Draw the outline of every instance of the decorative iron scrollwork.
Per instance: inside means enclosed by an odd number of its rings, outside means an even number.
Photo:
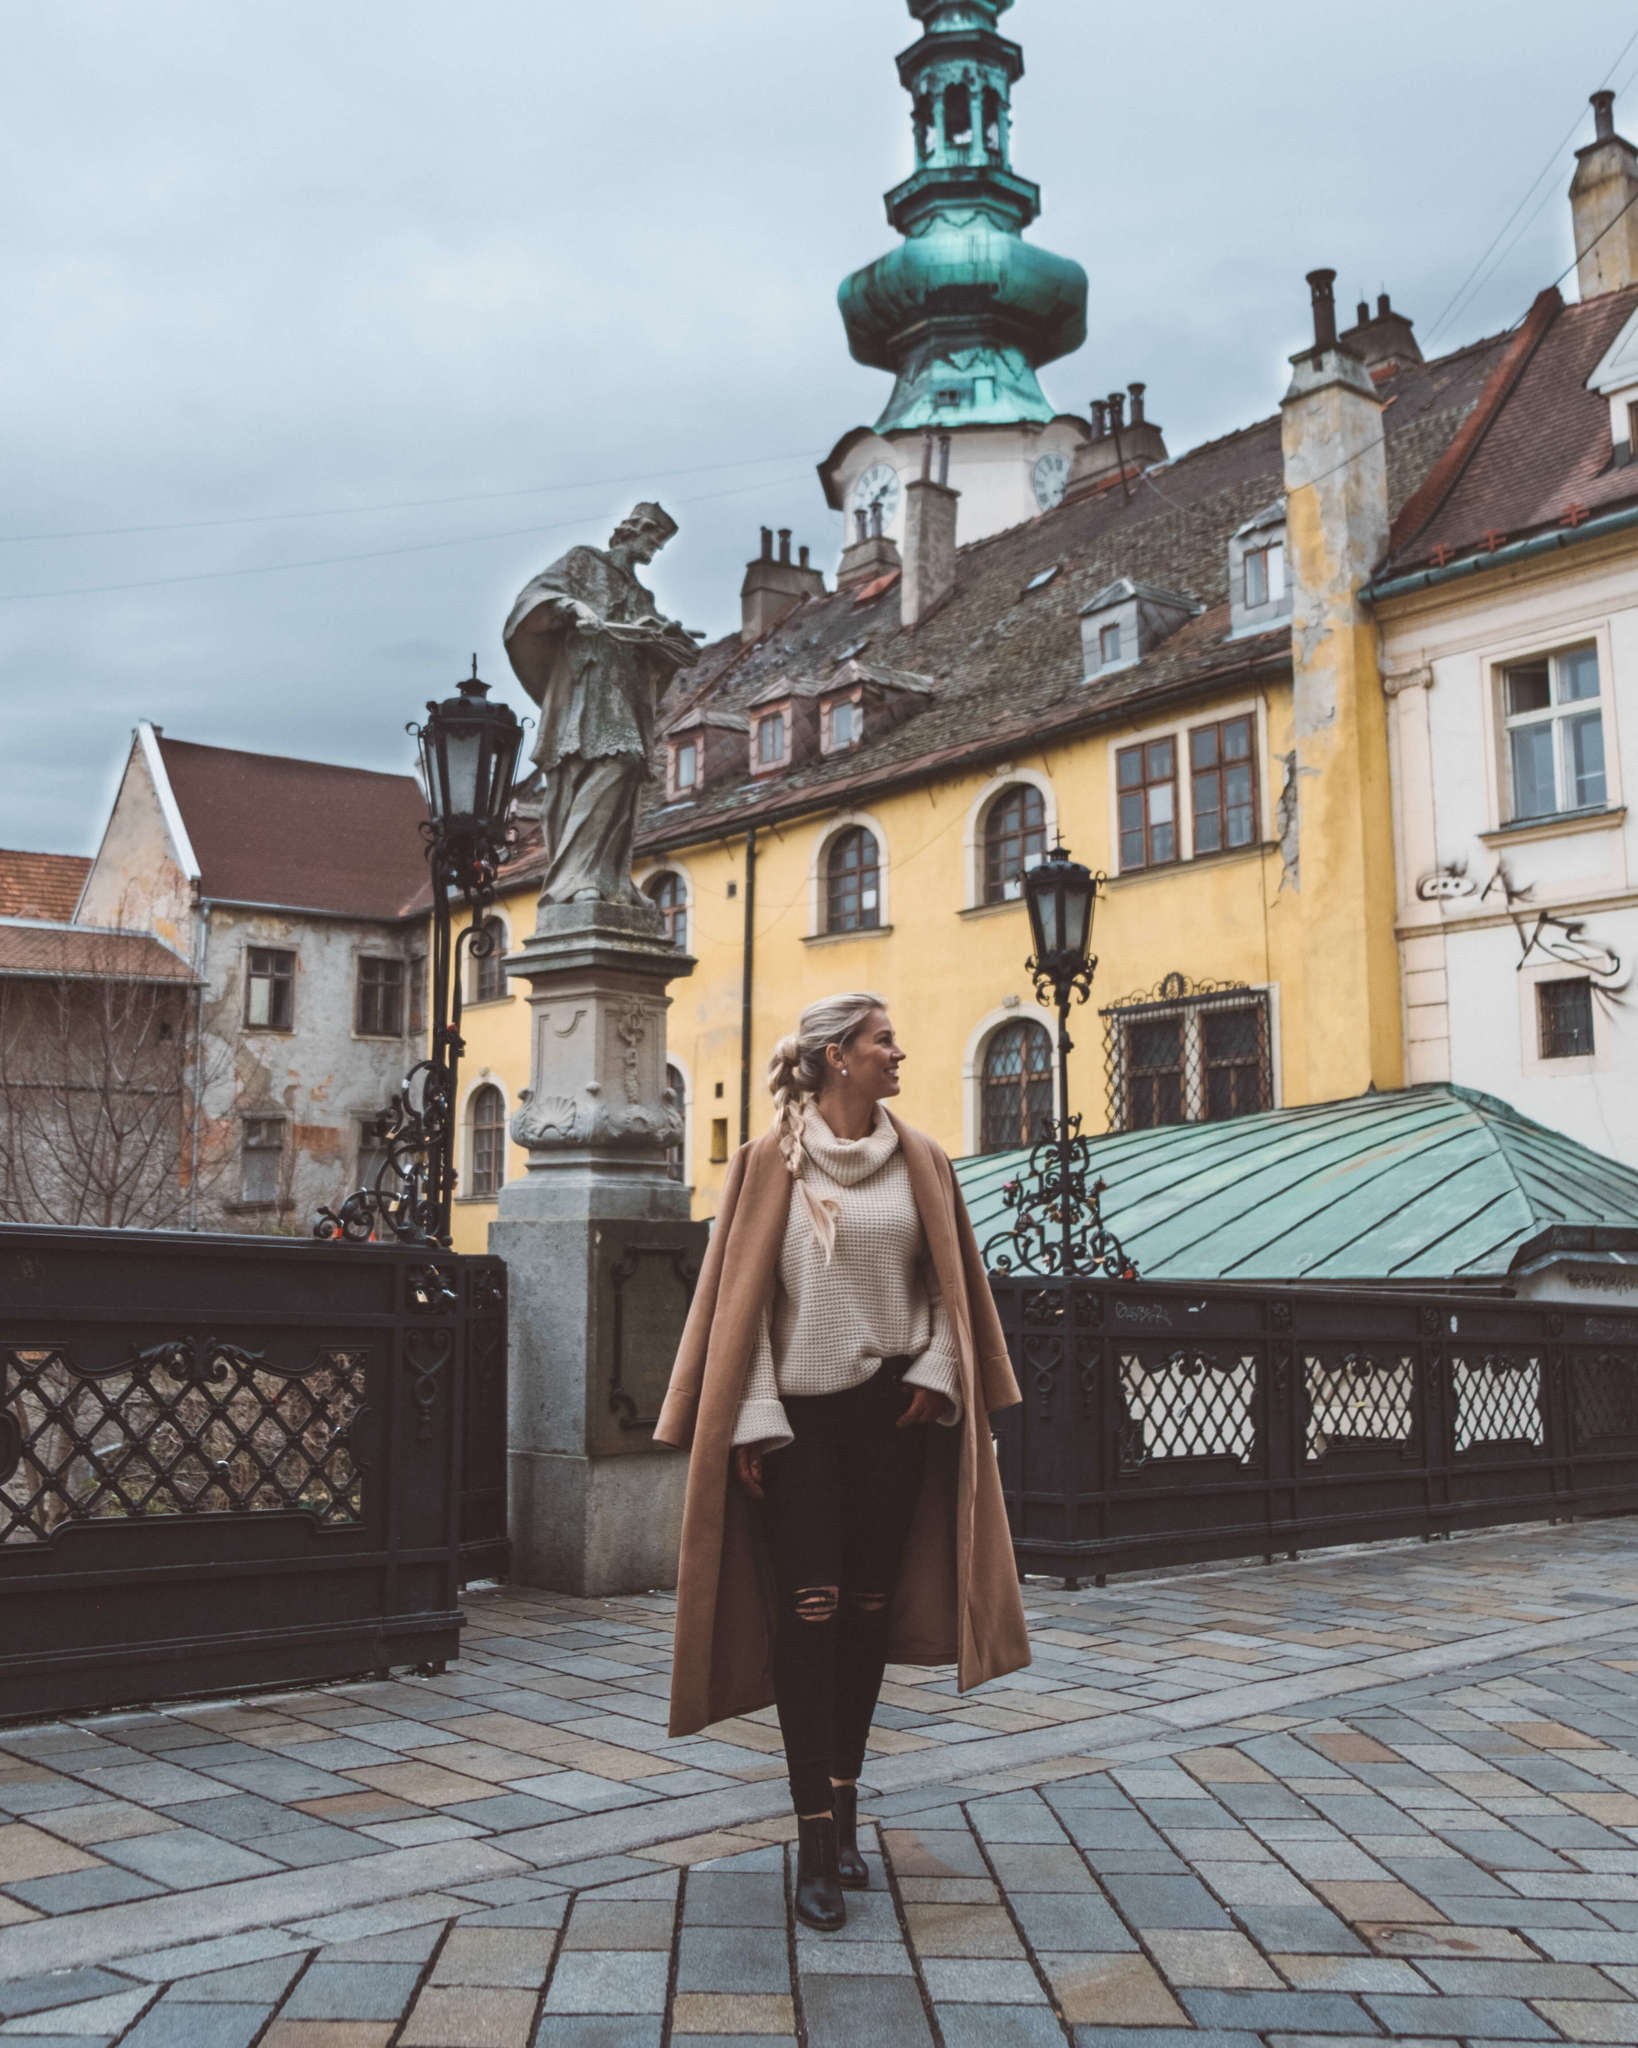
[[[420,1444],[431,1440],[443,1373],[453,1357],[454,1333],[447,1329],[409,1331],[405,1338],[405,1357],[411,1376],[411,1398],[416,1410],[415,1438]]]
[[[1137,1268],[1103,1220],[1100,1203],[1107,1183],[1090,1177],[1090,1140],[1082,1133],[1079,1113],[1067,1118],[1062,1136],[1057,1122],[1048,1122],[1048,1135],[1032,1147],[1023,1176],[1003,1184],[1003,1207],[1017,1215],[1012,1228],[990,1237],[983,1252],[989,1268],[1002,1276],[1021,1271],[1068,1278],[1101,1275],[1107,1279],[1136,1280]]]
[[[135,1348],[112,1369],[147,1376],[157,1369],[186,1384],[223,1384],[234,1369],[267,1368],[268,1360],[264,1353],[252,1352],[209,1336],[203,1337],[189,1335],[139,1349]]]
[[[456,1271],[431,1263],[412,1267],[406,1277],[408,1305],[413,1312],[430,1315],[452,1314],[458,1304]]]
[[[1290,1302],[1283,1299],[1276,1299],[1269,1304],[1269,1323],[1271,1328],[1278,1330],[1290,1330],[1293,1320],[1293,1310]]]

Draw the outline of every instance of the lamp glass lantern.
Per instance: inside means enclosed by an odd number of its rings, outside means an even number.
[[[441,836],[452,840],[479,837],[498,843],[503,837],[523,728],[509,707],[489,699],[486,685],[477,677],[475,658],[472,676],[461,681],[456,694],[440,703],[428,702],[428,715],[418,734],[423,778],[433,822]]]
[[[1025,873],[1024,885],[1037,971],[1063,987],[1087,969],[1099,879],[1085,866],[1073,860],[1061,842]]]

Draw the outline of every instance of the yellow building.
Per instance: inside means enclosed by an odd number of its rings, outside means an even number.
[[[1401,1085],[1402,1034],[1384,700],[1360,590],[1381,557],[1390,518],[1466,415],[1491,363],[1486,347],[1424,366],[1411,343],[1372,375],[1368,329],[1335,339],[1322,275],[1315,347],[1298,358],[1281,413],[1175,460],[1109,462],[1096,435],[1060,503],[1008,531],[958,547],[959,494],[927,477],[905,484],[901,549],[874,533],[847,550],[835,590],[767,544],[746,573],[743,633],[709,646],[671,701],[636,873],[696,966],[672,986],[668,1052],[687,1111],[682,1172],[700,1217],[714,1214],[728,1155],[769,1119],[764,1074],[771,1047],[808,1001],[843,988],[880,990],[909,1053],[902,1109],[956,1155],[1018,1144],[1054,1106],[1048,1019],[1032,996],[1021,873],[1057,837],[1108,878],[1096,916],[1094,1000],[1072,1020],[1071,1102],[1090,1130],[1208,1119]],[[491,1217],[505,1122],[529,1076],[527,1001],[498,978],[467,992],[456,1245],[480,1250]],[[496,904],[508,947],[532,929],[539,852],[523,854]],[[506,1174],[524,1170],[522,1151],[506,1143]]]

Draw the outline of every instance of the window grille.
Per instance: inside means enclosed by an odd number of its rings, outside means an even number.
[[[1512,819],[1519,820],[1605,806],[1607,794],[1599,667],[1596,646],[1586,645],[1507,666],[1501,676]]]
[[[1177,859],[1176,810],[1176,743],[1170,736],[1117,752],[1120,865],[1123,872],[1169,863]]]
[[[827,854],[827,931],[844,932],[879,928],[879,851],[873,834],[861,827],[851,827],[836,836]]]
[[[984,901],[990,903],[1018,900],[1022,896],[1024,874],[1046,856],[1045,804],[1038,788],[1025,784],[1004,791],[991,806],[986,816],[984,836],[985,870]]]
[[[665,871],[650,878],[644,885],[645,892],[661,913],[663,934],[668,941],[680,950],[687,950],[687,911],[685,891],[681,876],[674,871]]]
[[[247,951],[247,970],[245,1022],[249,1028],[289,1030],[293,1027],[293,986],[296,958],[294,951],[251,947]]]
[[[504,1179],[505,1157],[505,1103],[499,1088],[487,1083],[474,1092],[470,1107],[471,1196],[478,1198],[495,1198]]]
[[[356,1030],[360,1036],[398,1037],[403,1031],[405,963],[400,959],[362,955],[358,962],[356,1013]]]
[[[1268,992],[1234,984],[1194,983],[1175,973],[1150,992],[1133,995],[1099,1011],[1104,1024],[1109,1129],[1126,1132],[1197,1121],[1220,1121],[1273,1107],[1272,1042]]]
[[[509,993],[509,982],[503,962],[506,945],[505,927],[498,918],[484,920],[483,929],[492,944],[488,953],[472,955],[473,971],[473,1002],[498,1001]]]
[[[1003,1026],[991,1036],[985,1050],[982,1079],[981,1150],[987,1153],[1034,1145],[1044,1137],[1054,1109],[1053,1047],[1049,1032],[1036,1022],[1021,1019]]]
[[[284,1120],[280,1118],[247,1118],[243,1124],[241,1162],[241,1201],[247,1205],[270,1206],[278,1203],[284,1145]]]
[[[1189,735],[1193,823],[1193,850],[1196,855],[1252,845],[1257,833],[1254,721],[1249,714],[1194,728]]]
[[[1595,1049],[1591,978],[1578,977],[1541,981],[1537,987],[1540,1058],[1545,1059],[1589,1056]]]

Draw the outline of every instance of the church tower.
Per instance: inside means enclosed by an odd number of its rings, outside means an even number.
[[[886,196],[887,215],[903,242],[845,280],[838,295],[851,352],[858,361],[894,374],[893,392],[875,425],[846,434],[819,469],[829,504],[845,513],[848,544],[902,532],[904,486],[921,473],[927,436],[949,436],[948,483],[961,492],[960,538],[973,540],[1028,518],[1060,498],[1072,458],[1089,433],[1084,421],[1054,412],[1037,379],[1039,367],[1077,349],[1086,337],[1087,276],[1078,264],[1024,241],[1023,232],[1040,212],[1040,187],[1014,173],[1011,162],[1011,91],[1024,72],[1022,50],[998,32],[997,21],[1014,0],[906,0],[923,33],[898,59],[899,76],[912,101],[916,169]]]

